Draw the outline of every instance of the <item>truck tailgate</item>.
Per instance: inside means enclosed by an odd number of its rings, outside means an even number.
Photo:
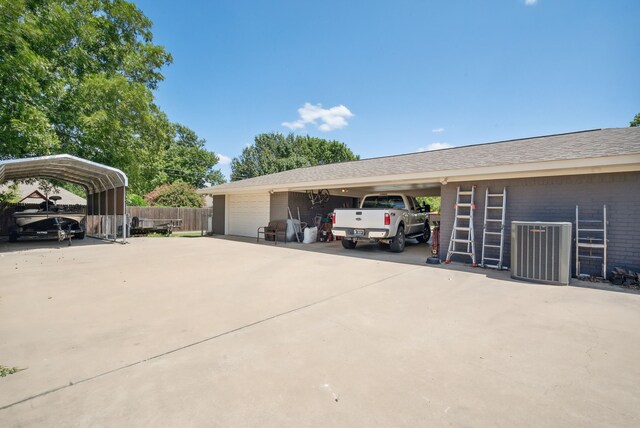
[[[386,210],[372,208],[368,209],[334,209],[335,215],[333,229],[346,229],[347,236],[357,236],[370,237],[368,232],[374,230],[378,232],[387,231],[389,226],[385,226],[385,216]],[[386,232],[381,234],[377,233],[377,237],[381,237],[386,236]]]

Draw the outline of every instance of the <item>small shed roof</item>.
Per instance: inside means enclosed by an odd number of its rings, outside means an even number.
[[[58,155],[6,160],[0,160],[0,183],[10,180],[18,180],[30,178],[51,178],[63,180],[72,183],[85,186],[90,194],[127,186],[128,182],[127,176],[121,170],[70,155],[62,154]]]
[[[277,191],[322,188],[336,188],[342,186],[366,186],[375,183],[430,182],[434,183],[482,179],[548,175],[562,175],[601,172],[640,171],[640,128],[609,128],[505,141],[339,163],[301,168],[219,185],[198,191],[207,194],[222,194],[264,190]]]

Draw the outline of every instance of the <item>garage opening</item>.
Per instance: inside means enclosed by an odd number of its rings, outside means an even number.
[[[57,155],[0,161],[0,183],[30,179],[47,179],[60,180],[80,186],[86,190],[86,206],[82,220],[85,236],[125,243],[127,239],[128,232],[126,210],[126,188],[128,184],[128,178],[121,170],[70,155]],[[56,217],[48,205],[43,212],[48,216],[51,211],[51,217]]]
[[[228,207],[227,224],[227,234],[239,236],[255,236],[258,228],[269,223],[270,211],[270,194],[266,192],[262,193],[234,194],[229,195],[226,206]]]

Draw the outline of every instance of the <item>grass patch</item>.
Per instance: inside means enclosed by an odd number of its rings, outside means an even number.
[[[197,231],[193,231],[189,232],[174,232],[170,235],[165,234],[161,233],[151,233],[145,236],[155,238],[159,238],[186,237],[191,237],[189,238],[197,237],[201,237],[201,232]]]
[[[13,374],[21,370],[16,367],[8,367],[1,365],[0,366],[0,377],[5,377],[5,376]]]
[[[194,231],[190,232],[175,232],[171,235],[173,236],[178,237],[201,237],[202,235],[200,231]]]

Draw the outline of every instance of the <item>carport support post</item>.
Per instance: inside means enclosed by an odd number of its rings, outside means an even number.
[[[114,226],[113,237],[114,241],[117,241],[117,210],[116,189],[114,186],[113,191],[113,214]]]
[[[92,197],[92,235],[95,237],[97,233],[97,230],[95,226],[95,209],[96,201],[95,196],[96,198],[95,192],[95,188]]]
[[[102,233],[102,217],[101,219],[100,217],[98,226],[98,231],[97,235],[100,237]],[[101,196],[99,193],[98,198],[98,212],[101,217]]]
[[[87,235],[89,235],[89,236],[93,235],[94,225],[95,219],[94,215],[95,197],[94,193],[91,193],[91,233]]]
[[[124,185],[123,188],[123,236],[122,234],[123,239],[123,243],[127,243],[127,223],[126,202],[126,188]]]
[[[105,239],[109,239],[110,224],[109,205],[108,190],[105,190]]]

